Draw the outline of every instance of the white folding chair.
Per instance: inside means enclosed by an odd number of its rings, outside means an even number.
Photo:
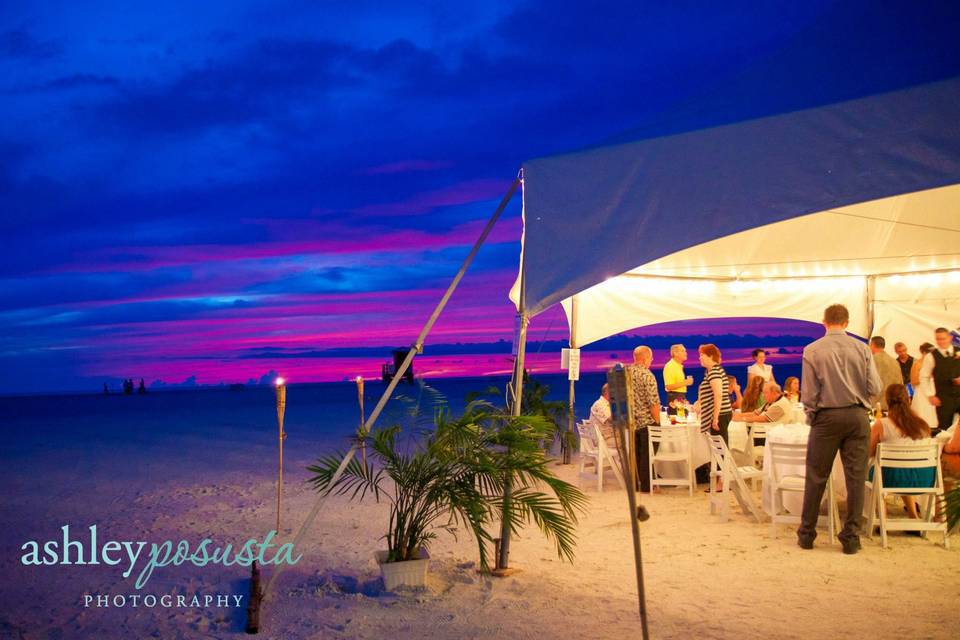
[[[710,514],[720,513],[722,523],[727,521],[729,513],[729,493],[733,493],[745,514],[753,516],[758,522],[762,522],[764,517],[754,501],[751,493],[744,480],[762,477],[762,471],[751,465],[745,466],[737,466],[726,444],[720,436],[707,436],[710,441],[711,461],[710,484]],[[722,479],[723,485],[718,491],[717,482]]]
[[[649,472],[650,486],[684,486],[689,488],[689,493],[692,498],[696,484],[692,458],[692,449],[689,432],[686,426],[670,426],[652,425],[647,427],[650,456]],[[685,464],[685,477],[657,477],[654,466],[656,461],[681,463]]]
[[[942,533],[944,547],[949,549],[947,522],[935,520],[936,504],[944,495],[942,471],[940,465],[940,444],[934,441],[907,444],[878,443],[875,457],[873,479],[867,481],[866,486],[871,492],[872,502],[867,525],[867,535],[872,536],[874,527],[880,525],[882,547],[887,548],[887,531],[919,531],[923,532],[938,531]],[[933,486],[927,488],[886,486],[883,481],[882,469],[918,469],[935,467]],[[887,516],[885,498],[889,495],[922,495],[924,504],[920,519],[906,518],[891,518]]]
[[[758,468],[762,468],[764,455],[764,444],[757,441],[761,440],[765,440],[767,436],[768,423],[760,422],[751,422],[749,426],[748,440],[752,447],[754,465]]]
[[[805,468],[807,444],[780,443],[770,442],[770,458],[767,462],[770,466],[771,498],[772,512],[770,530],[771,537],[777,538],[777,524],[800,524],[801,516],[787,513],[783,504],[783,492],[793,492],[803,494],[805,489],[805,475],[794,473],[786,474],[782,472],[784,466]],[[839,514],[835,495],[833,489],[832,477],[828,477],[824,496],[828,503],[828,515],[818,517],[818,526],[825,524],[829,534],[829,540],[832,545],[836,537]],[[824,524],[824,516],[827,520]]]
[[[594,471],[597,478],[597,488],[600,493],[603,489],[603,477],[608,467],[612,470],[621,487],[626,488],[619,466],[619,455],[608,448],[601,434],[592,421],[587,420],[577,424],[577,429],[580,441],[580,457],[579,476],[593,475],[585,471],[588,462],[592,462],[594,466]]]

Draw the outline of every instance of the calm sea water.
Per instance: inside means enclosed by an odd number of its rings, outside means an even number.
[[[174,452],[186,463],[193,460],[214,464],[233,450],[240,452],[275,448],[277,433],[274,388],[260,386],[234,391],[223,388],[153,392],[143,395],[83,395],[10,397],[0,398],[0,411],[6,443],[2,459],[26,461],[39,456],[78,454],[106,450],[114,453],[114,463],[121,467],[128,456],[139,458],[152,453],[164,457]],[[342,445],[360,422],[356,385],[351,382],[290,385],[288,389],[285,417],[289,456],[307,459],[323,450]],[[455,413],[463,410],[466,394],[496,386],[501,393],[491,401],[502,404],[507,377],[429,379],[427,389],[401,382],[378,424],[411,424],[409,413],[417,407],[428,417],[439,393]],[[585,418],[605,379],[603,372],[586,372],[577,384],[577,417]],[[568,384],[564,374],[542,374],[534,377],[550,388],[549,399],[567,400]],[[364,403],[368,416],[385,387],[381,382],[366,382]],[[778,363],[775,370],[779,381],[799,373],[799,363]],[[727,365],[727,371],[745,382],[747,365]],[[702,368],[687,367],[697,385],[702,377]]]

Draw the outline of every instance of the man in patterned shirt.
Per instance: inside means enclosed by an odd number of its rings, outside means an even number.
[[[647,427],[660,423],[660,400],[655,375],[649,370],[653,360],[653,353],[649,347],[642,345],[635,348],[633,352],[634,364],[630,366],[632,379],[630,414],[636,428],[637,473],[639,490],[648,494],[651,490],[649,474],[650,454]]]

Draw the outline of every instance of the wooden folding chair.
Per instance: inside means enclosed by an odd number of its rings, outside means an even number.
[[[710,498],[710,514],[720,513],[722,523],[728,519],[729,511],[729,497],[728,492],[732,492],[744,513],[753,516],[758,522],[762,522],[764,518],[762,511],[758,508],[745,481],[762,476],[762,471],[751,465],[737,466],[726,444],[720,436],[709,436],[711,449]],[[722,489],[717,490],[717,479],[722,479],[723,483]]]
[[[583,421],[577,425],[577,430],[580,440],[580,457],[579,476],[593,475],[585,471],[587,463],[592,463],[597,479],[597,488],[600,493],[603,489],[603,477],[608,467],[612,470],[621,487],[625,489],[626,487],[619,465],[619,455],[608,448],[598,428],[590,421]]]
[[[803,494],[805,487],[805,475],[793,473],[787,475],[781,471],[784,466],[791,466],[805,468],[807,445],[770,442],[770,459],[766,463],[770,465],[771,499],[772,511],[770,529],[771,537],[777,538],[777,524],[800,524],[801,516],[786,513],[783,504],[783,492],[794,492]],[[828,477],[824,497],[828,502],[828,515],[818,517],[818,526],[825,524],[828,530],[830,544],[834,543],[838,531],[839,513],[833,489],[832,477]]]
[[[652,425],[647,428],[650,456],[649,472],[650,486],[684,486],[689,488],[689,493],[692,498],[696,485],[695,476],[692,459],[692,448],[688,429],[685,425],[671,426]],[[667,462],[680,462],[685,464],[685,477],[677,478],[669,478],[657,477],[654,467],[656,461]]]
[[[867,481],[866,486],[872,492],[872,504],[867,525],[867,535],[872,536],[874,527],[880,525],[882,547],[887,548],[887,531],[921,531],[925,536],[927,532],[936,531],[942,532],[944,548],[949,548],[947,522],[935,520],[936,506],[937,501],[942,499],[944,493],[942,471],[940,464],[940,444],[934,441],[906,444],[878,443],[876,452],[873,479]],[[933,487],[907,487],[885,486],[882,473],[883,469],[935,468]],[[922,495],[924,504],[921,518],[889,518],[886,512],[885,499],[887,495]]]

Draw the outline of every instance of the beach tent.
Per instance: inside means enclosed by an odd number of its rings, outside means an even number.
[[[579,347],[635,327],[680,319],[734,317],[778,317],[820,322],[825,305],[843,302],[851,312],[850,332],[863,336],[882,335],[890,342],[905,341],[914,354],[920,342],[931,341],[936,326],[956,327],[960,318],[960,76],[951,79],[816,108],[690,132],[532,160],[523,164],[523,233],[519,275],[510,294],[523,321],[560,302],[569,323],[571,346]]]

